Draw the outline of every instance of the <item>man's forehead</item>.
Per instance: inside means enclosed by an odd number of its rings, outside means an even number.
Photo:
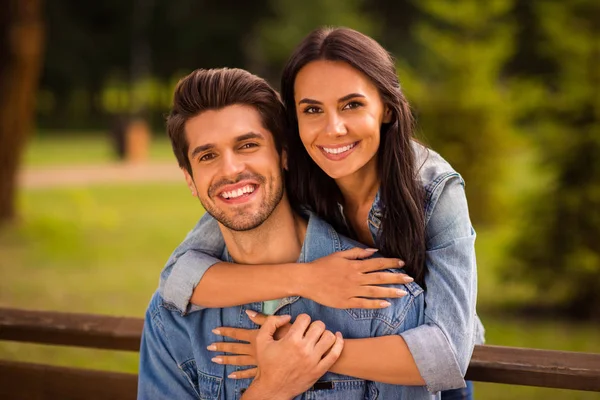
[[[260,115],[254,107],[239,105],[233,105],[217,110],[211,110],[205,111],[187,121],[185,127],[186,134],[190,147],[195,146],[202,145],[206,143],[219,144],[226,144],[233,141],[237,141],[240,136],[252,132],[260,134],[264,139],[269,140],[272,136],[270,132],[264,128]]]

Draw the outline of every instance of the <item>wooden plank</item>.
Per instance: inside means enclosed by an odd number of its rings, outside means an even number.
[[[0,399],[54,400],[58,399],[65,400],[132,400],[136,398],[137,390],[137,376],[132,374],[70,368],[26,363],[12,362],[0,360]]]
[[[143,326],[143,319],[135,318],[71,313],[36,311],[0,308],[0,340],[71,346],[117,350],[139,351],[140,338]]]
[[[518,348],[495,346],[476,346],[467,374],[467,379],[475,381],[594,391],[600,391],[600,354],[595,354]],[[47,344],[85,347],[118,350],[138,351],[143,323],[143,319],[95,315],[21,310],[0,308],[0,340],[7,340]]]
[[[476,346],[467,374],[466,378],[475,381],[522,385],[553,388],[573,389],[591,391],[600,391],[600,354],[530,349],[487,345],[485,346]]]

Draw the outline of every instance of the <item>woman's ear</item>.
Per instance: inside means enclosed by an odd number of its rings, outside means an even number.
[[[382,123],[388,123],[392,122],[392,112],[390,107],[386,105],[385,104],[383,119]]]
[[[192,177],[189,173],[185,168],[181,168],[181,169],[183,173],[187,184],[192,194],[192,196],[196,197],[198,196],[194,182]]]

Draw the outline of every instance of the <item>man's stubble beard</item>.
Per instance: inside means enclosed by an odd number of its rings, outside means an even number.
[[[265,183],[267,179],[261,179],[263,183],[261,187],[269,197],[264,200],[261,204],[258,211],[254,212],[244,212],[244,206],[241,206],[239,211],[233,216],[228,216],[226,213],[214,206],[215,203],[211,201],[202,201],[202,197],[198,197],[201,203],[207,212],[220,223],[228,229],[239,232],[247,231],[255,229],[262,225],[271,215],[283,198],[284,190],[284,182],[283,177],[282,175],[271,181],[272,190],[267,190]],[[272,184],[278,181],[282,184],[275,186]]]

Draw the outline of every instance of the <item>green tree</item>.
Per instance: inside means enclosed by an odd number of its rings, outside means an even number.
[[[337,26],[344,26],[354,29],[371,36],[376,37],[378,32],[374,18],[366,11],[365,0],[330,0],[326,1],[310,0],[300,2],[292,0],[270,0],[270,7],[273,14],[259,22],[254,33],[247,42],[246,51],[248,62],[248,68],[253,72],[266,77],[272,82],[279,82],[280,72],[285,62],[293,50],[308,33],[318,27],[326,25]]]
[[[544,42],[540,50],[555,67],[553,79],[547,81],[547,92],[538,115],[534,133],[537,138],[545,166],[551,171],[553,178],[532,204],[528,219],[513,250],[518,262],[519,277],[524,276],[536,283],[542,298],[561,302],[562,309],[572,316],[600,318],[600,69],[598,63],[600,59],[600,3],[594,0],[575,0],[567,2],[543,1],[536,3],[535,11]]]
[[[502,72],[513,51],[514,39],[514,26],[509,20],[514,0],[492,0],[488,1],[470,0],[420,0],[414,2],[422,14],[413,31],[417,41],[421,44],[423,53],[412,72],[401,63],[400,78],[409,98],[416,107],[419,124],[427,144],[440,153],[459,171],[465,180],[471,216],[475,223],[492,223],[500,212],[495,193],[503,175],[503,158],[511,132],[511,111],[506,100],[508,93],[503,89]]]
[[[15,204],[17,181],[17,172],[24,147],[33,122],[35,93],[37,89],[44,38],[41,11],[41,0],[0,0],[0,34],[0,199],[0,225],[14,219],[16,213]]]

